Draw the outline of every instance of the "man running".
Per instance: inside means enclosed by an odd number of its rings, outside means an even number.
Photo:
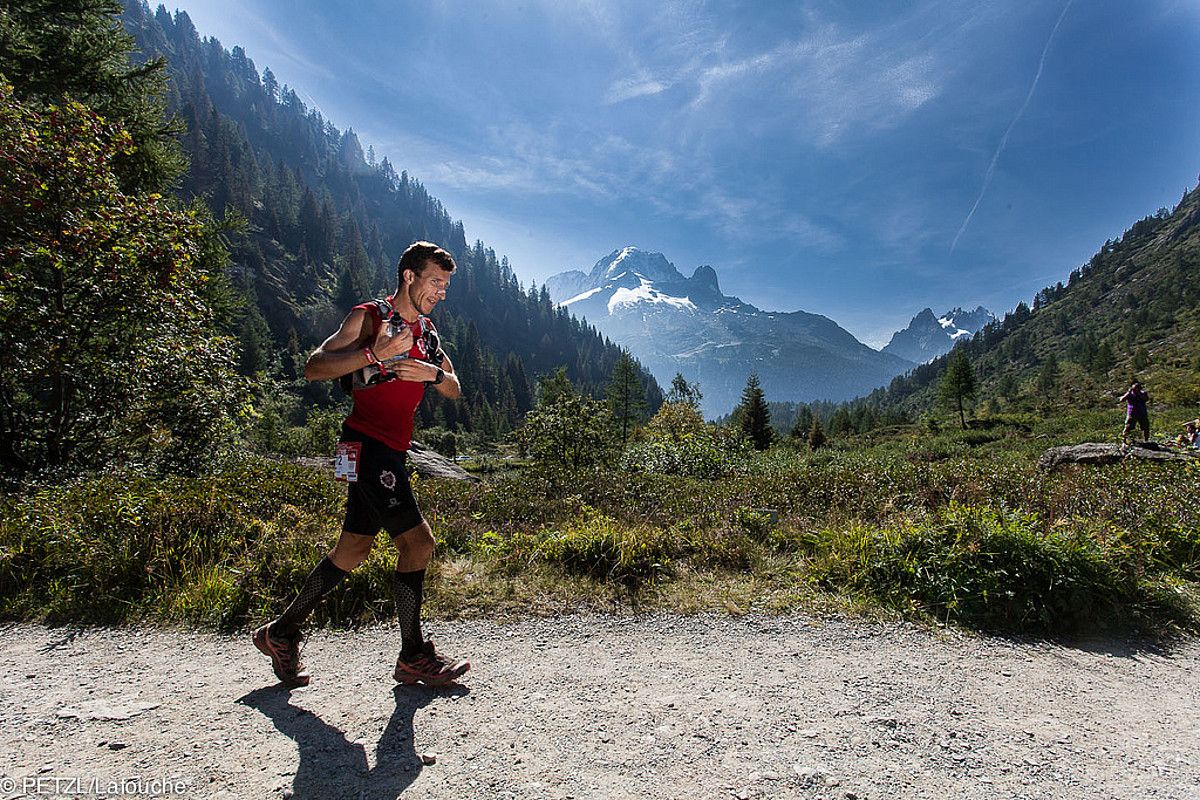
[[[354,407],[344,423],[334,473],[349,484],[343,529],[335,546],[306,579],[295,599],[279,617],[254,631],[254,645],[271,659],[276,677],[289,686],[307,685],[311,677],[299,660],[301,626],[321,599],[367,557],[381,528],[392,536],[398,555],[392,582],[402,641],[394,675],[396,682],[441,685],[456,680],[470,668],[469,662],[445,659],[421,633],[420,613],[425,572],[436,542],[412,495],[405,464],[417,408],[430,384],[447,399],[457,399],[462,391],[452,364],[441,350],[429,314],[445,296],[456,265],[450,253],[429,242],[416,242],[405,250],[398,264],[398,289],[386,302],[372,301],[354,307],[337,330],[312,353],[305,366],[306,380],[349,379]]]
[[[1138,381],[1134,381],[1128,391],[1118,401],[1127,403],[1127,416],[1122,435],[1124,444],[1128,444],[1135,425],[1141,428],[1143,441],[1150,441],[1150,425],[1148,413],[1148,406],[1149,396]]]

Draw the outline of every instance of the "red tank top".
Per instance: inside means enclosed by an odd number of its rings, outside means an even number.
[[[399,451],[407,451],[411,444],[415,412],[423,397],[426,387],[424,383],[397,379],[353,390],[353,408],[345,423],[352,429],[376,439]],[[414,344],[407,355],[411,358],[428,360],[420,317],[416,322],[405,322],[413,333]],[[355,307],[366,310],[372,321],[372,338],[376,335],[383,321],[375,303],[365,303]],[[425,317],[424,324],[432,329],[432,322]]]

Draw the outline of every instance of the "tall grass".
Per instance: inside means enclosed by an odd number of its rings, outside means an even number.
[[[1040,472],[1021,446],[1009,446],[1003,436],[971,444],[956,433],[924,438],[912,436],[813,453],[777,450],[751,457],[736,473],[717,480],[622,470],[519,471],[480,485],[415,479],[414,488],[441,544],[428,576],[431,612],[446,615],[611,606],[726,607],[736,587],[736,605],[776,609],[830,600],[894,609],[906,615],[993,630],[1049,633],[1110,628],[1190,628],[1196,625],[1195,589],[1200,577],[1200,508],[1200,468],[1136,463]],[[233,629],[278,612],[339,533],[344,489],[323,473],[289,464],[250,459],[203,478],[152,479],[130,474],[101,475],[0,500],[0,617],[53,622],[177,621]],[[320,609],[316,624],[355,624],[390,617],[391,546],[384,541]]]

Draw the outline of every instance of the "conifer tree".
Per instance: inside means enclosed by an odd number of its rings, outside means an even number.
[[[812,415],[812,423],[807,434],[807,441],[810,448],[815,451],[826,445],[826,436],[821,424],[819,417]]]
[[[698,383],[689,383],[680,372],[675,374],[666,401],[672,403],[681,403],[697,409],[703,396]]]
[[[740,427],[757,450],[766,450],[770,445],[774,437],[774,431],[770,424],[770,414],[756,373],[751,373],[742,394],[741,402],[735,411]]]
[[[1047,357],[1038,373],[1037,385],[1038,391],[1043,400],[1047,400],[1057,387],[1059,376],[1059,364],[1056,356],[1052,353]]]
[[[635,425],[643,420],[646,410],[645,391],[642,385],[637,364],[628,352],[623,350],[618,358],[606,391],[606,396],[615,426],[620,430],[622,446],[626,443]]]
[[[119,23],[122,5],[118,0],[7,0],[0,9],[0,64],[5,77],[12,83],[14,97],[39,110],[75,99],[129,133],[133,146],[115,156],[112,165],[123,191],[163,191],[187,166],[175,137],[179,126],[164,117],[165,63],[158,59],[135,65],[129,60],[135,44]]]
[[[809,435],[812,428],[812,424],[815,418],[811,409],[806,405],[801,405],[797,411],[797,415],[790,433],[790,438],[796,441],[804,441]]]
[[[964,401],[975,397],[977,390],[977,384],[974,372],[964,350],[959,346],[951,357],[945,373],[939,387],[939,394],[942,399],[955,403],[960,417],[960,425],[965,429]]]

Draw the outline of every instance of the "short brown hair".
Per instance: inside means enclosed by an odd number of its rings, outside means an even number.
[[[453,273],[456,269],[456,264],[451,254],[442,248],[428,241],[417,241],[410,245],[402,254],[398,263],[397,274],[398,284],[403,282],[403,274],[405,270],[412,270],[415,275],[420,275],[428,264],[432,262],[445,272]]]

